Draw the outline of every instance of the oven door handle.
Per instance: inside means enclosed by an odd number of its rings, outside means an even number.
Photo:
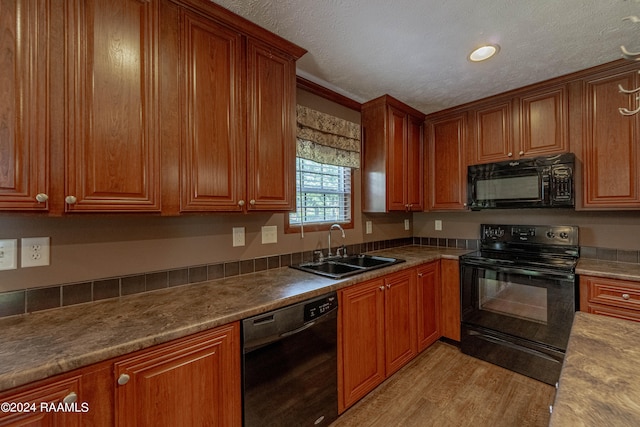
[[[534,276],[542,278],[562,279],[574,281],[575,277],[575,273],[570,273],[544,269],[536,270],[514,267],[506,267],[493,264],[466,259],[461,261],[461,267],[468,266],[474,267],[477,266],[489,270],[507,273],[511,273],[530,276]]]
[[[563,364],[563,358],[554,357],[553,355],[526,347],[517,345],[508,341],[499,338],[494,336],[490,336],[476,331],[468,331],[467,334],[474,336],[479,339],[521,351],[531,354],[535,356],[544,358],[553,362]]]

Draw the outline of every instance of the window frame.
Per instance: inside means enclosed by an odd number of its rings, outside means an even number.
[[[330,222],[324,223],[304,222],[302,226],[299,224],[290,224],[290,212],[285,212],[284,229],[284,233],[300,233],[303,227],[305,232],[324,231],[328,231],[332,224],[336,223],[341,225],[342,228],[347,229],[354,229],[354,173],[353,168],[346,167],[349,171],[351,183],[350,202],[350,222],[340,221]],[[297,203],[298,198],[297,195],[297,185],[296,183],[294,194]],[[297,162],[296,163],[295,177],[298,175]]]

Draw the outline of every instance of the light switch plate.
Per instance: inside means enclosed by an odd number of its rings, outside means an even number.
[[[277,243],[277,226],[263,226],[262,229],[262,244],[266,244]]]
[[[243,227],[233,227],[232,231],[233,237],[233,247],[236,247],[245,246],[245,228]]]
[[[372,222],[370,221],[366,221],[366,234],[372,234]]]
[[[442,220],[435,220],[435,230],[438,231],[442,231]]]
[[[409,219],[405,219],[404,222],[404,230],[410,230],[410,221]]]
[[[25,238],[21,239],[21,267],[27,267],[46,266],[50,265],[50,241],[49,237],[37,237],[35,238]]]
[[[9,270],[17,268],[17,239],[5,239],[0,241],[0,270]]]

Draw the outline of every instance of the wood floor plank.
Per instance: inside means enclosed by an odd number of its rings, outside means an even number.
[[[343,414],[330,427],[435,426],[512,427],[530,427],[547,426],[549,421],[548,409],[553,400],[555,389],[551,386],[461,353],[459,349],[443,342],[437,342]]]

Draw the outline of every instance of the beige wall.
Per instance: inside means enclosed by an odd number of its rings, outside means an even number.
[[[568,210],[504,210],[492,211],[487,211],[450,213],[422,213],[414,215],[414,235],[422,237],[433,237],[475,239],[479,238],[479,229],[481,223],[510,224],[537,224],[574,225],[579,226],[579,237],[581,246],[590,246],[606,248],[629,250],[640,250],[640,213],[636,211],[596,212],[584,212]],[[436,219],[443,220],[443,231],[435,231],[434,224]]]

